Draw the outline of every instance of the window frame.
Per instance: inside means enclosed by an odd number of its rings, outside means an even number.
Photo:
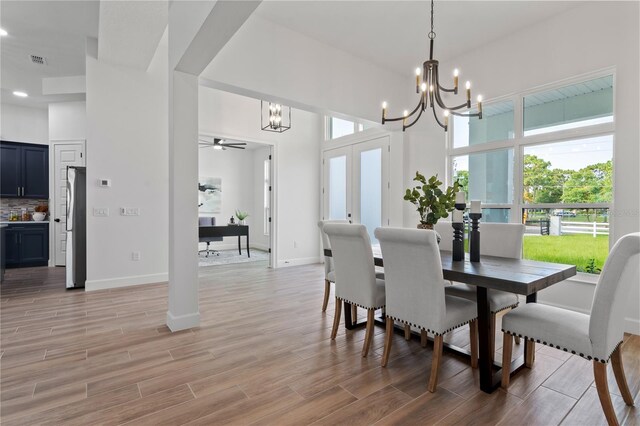
[[[365,125],[365,121],[351,118],[347,118],[339,116],[331,115],[324,115],[324,141],[332,141],[352,136],[355,134],[362,132],[366,130]],[[353,131],[352,133],[335,138],[332,138],[332,118],[336,118],[344,121],[353,122]]]
[[[484,102],[483,105],[510,100],[514,103],[514,138],[455,148],[453,146],[454,132],[447,132],[446,137],[447,152],[446,173],[449,186],[453,181],[453,159],[458,156],[474,154],[502,149],[512,148],[514,151],[512,204],[483,204],[483,208],[510,208],[510,223],[522,223],[522,212],[526,209],[556,209],[605,208],[613,212],[616,188],[615,181],[616,160],[615,156],[616,138],[616,97],[617,79],[615,66],[593,72],[579,75],[512,94],[494,98]],[[550,143],[555,143],[588,138],[597,136],[611,136],[613,140],[613,149],[612,164],[614,172],[612,179],[612,199],[610,203],[572,204],[545,203],[533,204],[525,204],[523,197],[523,171],[524,151],[525,147]],[[613,77],[613,122],[603,123],[576,128],[554,131],[546,133],[524,136],[524,97],[532,94],[594,79],[610,75]],[[609,214],[610,236],[614,234],[615,222],[614,215]],[[477,108],[477,103],[472,106]],[[614,242],[610,239],[609,244]]]

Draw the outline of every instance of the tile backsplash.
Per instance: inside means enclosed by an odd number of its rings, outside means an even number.
[[[7,221],[11,210],[16,210],[21,213],[22,208],[27,208],[32,214],[36,206],[43,204],[48,205],[48,200],[23,199],[21,198],[0,198],[0,221]]]

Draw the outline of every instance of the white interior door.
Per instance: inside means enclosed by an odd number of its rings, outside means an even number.
[[[351,204],[352,200],[352,189],[351,185],[352,173],[352,151],[351,147],[345,147],[336,149],[325,151],[323,155],[324,170],[323,199],[323,216],[325,220],[352,220]]]
[[[52,213],[53,217],[54,237],[54,258],[56,266],[66,266],[66,196],[67,166],[85,166],[84,142],[77,142],[73,143],[54,143],[54,192]]]
[[[373,243],[376,243],[373,233],[376,228],[388,224],[389,172],[389,137],[383,137],[345,147],[325,151],[323,157],[323,173],[324,177],[323,190],[323,219],[346,219],[366,226]]]
[[[389,167],[389,137],[384,137],[357,144],[352,146],[353,151],[352,156],[353,165],[352,190],[353,222],[366,225],[372,243],[377,244],[374,234],[374,230],[389,223],[388,215]]]

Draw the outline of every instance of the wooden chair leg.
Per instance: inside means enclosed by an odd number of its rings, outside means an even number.
[[[474,320],[469,323],[470,335],[470,341],[471,363],[471,368],[478,368],[478,333],[477,320]]]
[[[532,368],[534,362],[535,356],[535,342],[532,340],[528,340],[530,341],[525,341],[525,366],[528,368]]]
[[[607,364],[597,361],[593,361],[594,374],[596,386],[600,402],[607,421],[610,426],[616,426],[619,424],[617,419],[608,388],[607,377]]]
[[[611,360],[612,366],[615,378],[626,405],[630,406],[634,406],[634,401],[631,393],[628,386],[624,371],[622,357],[621,345],[612,353]]]
[[[507,333],[503,333],[503,345],[502,352],[503,350],[502,367],[502,379],[501,384],[502,388],[507,389],[509,385],[510,379],[510,367],[512,355],[513,339],[511,335]]]
[[[404,336],[405,340],[409,341],[411,338],[411,329],[410,325],[406,324],[404,326]]]
[[[381,362],[382,367],[386,367],[391,349],[394,331],[394,321],[391,317],[386,317],[386,328],[384,348],[383,352],[382,363]]]
[[[337,334],[338,329],[340,320],[342,308],[342,301],[340,301],[337,297],[335,300],[335,310],[333,326],[331,334],[331,340],[335,340],[335,338]]]
[[[421,332],[421,345],[424,349],[425,348],[427,347],[428,335],[427,331],[424,329],[422,329]]]
[[[438,373],[441,361],[443,348],[443,335],[438,335],[434,337],[434,347],[430,377],[428,387],[429,392],[434,393],[437,387]]]
[[[327,307],[329,299],[330,289],[330,281],[325,279],[324,300],[323,298],[322,312],[326,312]]]
[[[366,357],[368,353],[372,338],[373,334],[374,324],[374,319],[375,309],[367,309],[367,321],[366,326],[365,339],[363,348],[362,353],[362,357]]]
[[[353,304],[351,306],[351,310],[352,324],[357,324],[357,305]]]

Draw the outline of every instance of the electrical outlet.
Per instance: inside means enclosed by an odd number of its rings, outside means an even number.
[[[109,209],[107,208],[93,208],[93,216],[98,217],[108,217],[109,215]]]
[[[131,253],[131,257],[132,261],[140,261],[141,259],[141,253],[139,251],[135,251]]]
[[[139,216],[140,212],[139,208],[131,207],[122,207],[121,206],[120,211],[121,216]]]

